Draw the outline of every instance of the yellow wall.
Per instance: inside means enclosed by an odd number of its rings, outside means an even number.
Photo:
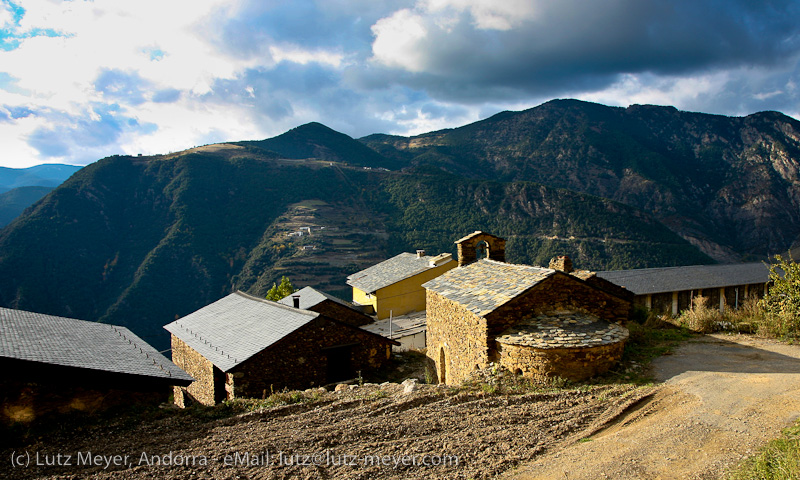
[[[420,285],[439,276],[457,266],[457,262],[451,261],[436,267],[430,268],[418,274],[378,290],[371,295],[353,287],[353,301],[361,305],[372,305],[379,319],[389,318],[390,312],[394,316],[402,315],[412,312],[426,310],[426,294],[425,289]]]
[[[376,308],[377,298],[374,296],[354,287],[353,288],[353,303],[360,305],[371,305],[374,311]]]

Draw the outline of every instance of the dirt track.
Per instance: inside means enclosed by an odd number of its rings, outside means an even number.
[[[711,335],[685,343],[673,355],[660,358],[653,365],[655,376],[666,383],[652,397],[645,399],[588,440],[541,456],[532,464],[507,473],[504,477],[520,480],[547,479],[659,479],[718,478],[729,467],[752,453],[800,416],[800,347],[743,336]]]

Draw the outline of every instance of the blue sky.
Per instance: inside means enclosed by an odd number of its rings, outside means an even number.
[[[686,110],[735,116],[773,109],[800,118],[800,1],[701,0],[351,0],[290,1],[248,0],[69,0],[0,0],[0,166],[25,167],[43,163],[86,164],[111,154],[166,153],[215,142],[268,138],[313,120],[357,138],[371,133],[414,134],[471,123],[503,110],[523,110],[555,98],[577,98],[621,107],[637,103],[671,105]]]

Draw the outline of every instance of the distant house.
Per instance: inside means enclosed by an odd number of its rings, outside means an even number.
[[[425,290],[420,285],[456,267],[451,254],[446,253],[435,256],[426,256],[424,250],[418,250],[416,254],[403,253],[349,276],[346,283],[353,288],[353,302],[358,305],[371,306],[378,319],[388,318],[390,315],[397,316],[412,312],[425,310]]]
[[[701,295],[707,299],[707,306],[723,311],[727,308],[737,308],[748,298],[762,298],[766,292],[769,281],[769,268],[765,263],[754,263],[711,265],[702,265],[610,271],[597,272],[597,276],[616,285],[623,287],[635,294],[634,303],[656,311],[676,314],[691,307],[692,298]]]
[[[0,363],[4,372],[0,385],[2,389],[2,414],[5,421],[31,421],[44,414],[75,410],[94,411],[115,405],[136,402],[158,402],[166,400],[171,386],[188,386],[194,379],[125,327],[4,308],[0,308]]]
[[[248,295],[242,292],[235,292],[163,327],[171,333],[173,361],[192,375],[197,380],[189,386],[175,389],[175,403],[182,407],[191,400],[207,405],[238,397],[262,397],[284,388],[301,389],[354,378],[359,370],[367,372],[384,364],[389,358],[393,341],[313,311],[296,308]]]
[[[362,326],[372,322],[373,318],[365,314],[362,310],[351,303],[310,287],[306,287],[284,298],[278,302],[284,305],[316,312],[327,316],[338,321],[355,326]]]
[[[573,272],[568,257],[557,257],[551,264],[554,268],[510,264],[491,259],[492,251],[497,255],[504,243],[500,238],[478,232],[459,241],[459,267],[423,284],[427,292],[427,353],[441,383],[456,384],[468,379],[473,370],[487,368],[491,362],[514,373],[539,380],[558,376],[578,381],[608,370],[621,356],[628,332],[621,324],[627,320],[631,307],[630,296],[612,294],[613,288],[593,279],[591,272]]]

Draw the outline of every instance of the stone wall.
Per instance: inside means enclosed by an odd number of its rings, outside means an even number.
[[[196,380],[187,387],[174,386],[174,403],[181,408],[187,406],[190,400],[184,397],[188,394],[190,398],[204,405],[215,405],[215,397],[214,366],[212,362],[172,334],[171,338],[172,350],[172,361]]]
[[[331,320],[324,317],[319,317],[241,364],[231,369],[228,376],[232,395],[236,397],[254,397],[258,398],[283,389],[304,389],[309,387],[327,384],[328,362],[326,348],[348,345],[352,345],[350,352],[350,365],[354,376],[360,370],[363,376],[380,367],[390,358],[391,351],[388,339]]]
[[[457,384],[466,379],[473,370],[484,367],[488,362],[488,342],[485,319],[467,310],[457,303],[429,290],[427,294],[427,354],[429,361],[435,368],[437,377],[441,383]]]
[[[560,348],[544,349],[527,346],[502,344],[497,343],[498,362],[502,367],[513,373],[541,382],[551,378],[559,377],[575,381],[581,381],[605,372],[618,362],[622,355],[625,342],[619,342],[614,344],[595,347],[579,348]]]
[[[370,323],[374,320],[363,313],[359,312],[340,304],[330,300],[324,300],[310,309],[310,310],[321,314],[353,326],[362,326]]]

